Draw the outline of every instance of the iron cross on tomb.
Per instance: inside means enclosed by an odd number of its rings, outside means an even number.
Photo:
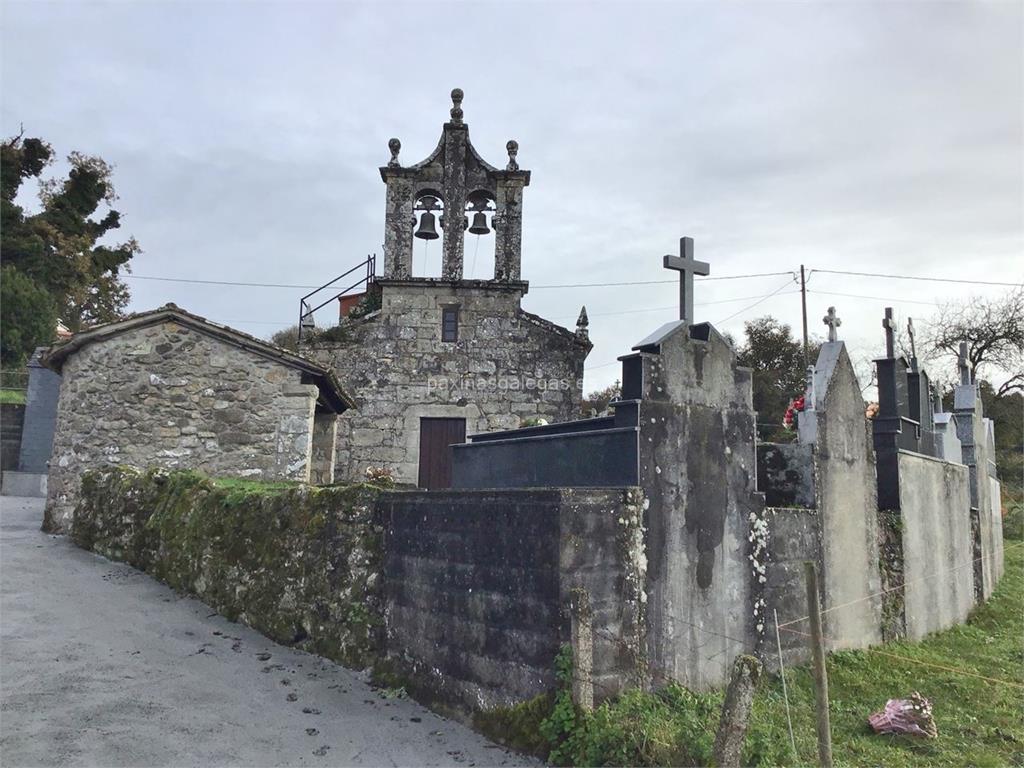
[[[918,365],[918,361],[916,355],[915,334],[915,330],[913,325],[912,318],[908,318],[907,325],[907,332],[911,349],[911,368],[916,371]]]
[[[885,316],[882,324],[885,331],[886,347],[886,357],[892,359],[895,355],[895,347],[894,332],[896,327],[892,307],[885,307]]]
[[[663,268],[680,272],[680,319],[692,324],[694,320],[693,291],[694,275],[706,276],[710,274],[710,265],[705,262],[696,261],[693,256],[694,246],[693,237],[681,237],[680,242],[680,253],[679,257],[668,255],[663,256]]]

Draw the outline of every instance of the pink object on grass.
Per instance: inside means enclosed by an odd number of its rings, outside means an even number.
[[[891,699],[887,701],[884,709],[869,716],[868,721],[874,731],[881,734],[896,734],[934,738],[938,736],[932,713],[932,705],[928,700],[915,691],[907,699]]]

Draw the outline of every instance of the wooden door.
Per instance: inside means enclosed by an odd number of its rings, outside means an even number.
[[[419,473],[418,485],[422,488],[431,489],[443,489],[451,487],[452,475],[452,454],[451,445],[465,442],[466,430],[466,420],[462,418],[431,418],[423,417],[420,422]]]

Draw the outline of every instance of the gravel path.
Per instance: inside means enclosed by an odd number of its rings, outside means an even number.
[[[64,538],[41,533],[42,500],[2,497],[0,501],[0,761],[6,766],[92,765],[97,766],[229,765],[380,766],[487,766],[528,764],[525,759],[496,746],[458,723],[443,718],[409,700],[390,698],[363,682],[358,674],[320,658],[277,645],[244,626],[227,621],[198,600],[182,597],[139,571],[78,549]]]

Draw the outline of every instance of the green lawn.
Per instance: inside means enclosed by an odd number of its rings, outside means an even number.
[[[894,643],[877,650],[912,660],[905,661],[871,651],[834,653],[828,659],[834,758],[837,764],[861,766],[1024,766],[1024,557],[1022,542],[1007,540],[1006,545],[1006,573],[991,601],[975,610],[969,622],[916,643]],[[785,743],[789,762],[813,763],[816,758],[812,677],[807,666],[787,672],[799,761],[793,761],[788,745],[781,682],[776,678],[769,681],[755,705],[754,729]],[[934,741],[874,735],[867,726],[866,716],[882,707],[888,697],[903,697],[915,689],[932,701],[939,737]]]
[[[0,389],[0,403],[5,404],[25,404],[26,400],[26,394],[24,390],[10,389]]]
[[[828,657],[834,763],[849,766],[1024,766],[1024,542],[1006,540],[1006,574],[991,601],[976,610],[967,623],[917,642],[892,643],[874,650],[838,652]],[[632,691],[586,714],[552,706],[552,699],[540,699],[477,721],[487,734],[561,764],[592,765],[708,765],[722,699],[721,692],[695,694],[672,684],[656,693]],[[781,680],[777,675],[763,680],[756,695],[744,753],[745,765],[816,765],[817,757],[813,680],[808,665],[787,670],[797,755],[790,749]],[[915,690],[931,700],[939,736],[933,740],[875,735],[866,723],[868,715],[883,708],[888,698],[903,698]]]

